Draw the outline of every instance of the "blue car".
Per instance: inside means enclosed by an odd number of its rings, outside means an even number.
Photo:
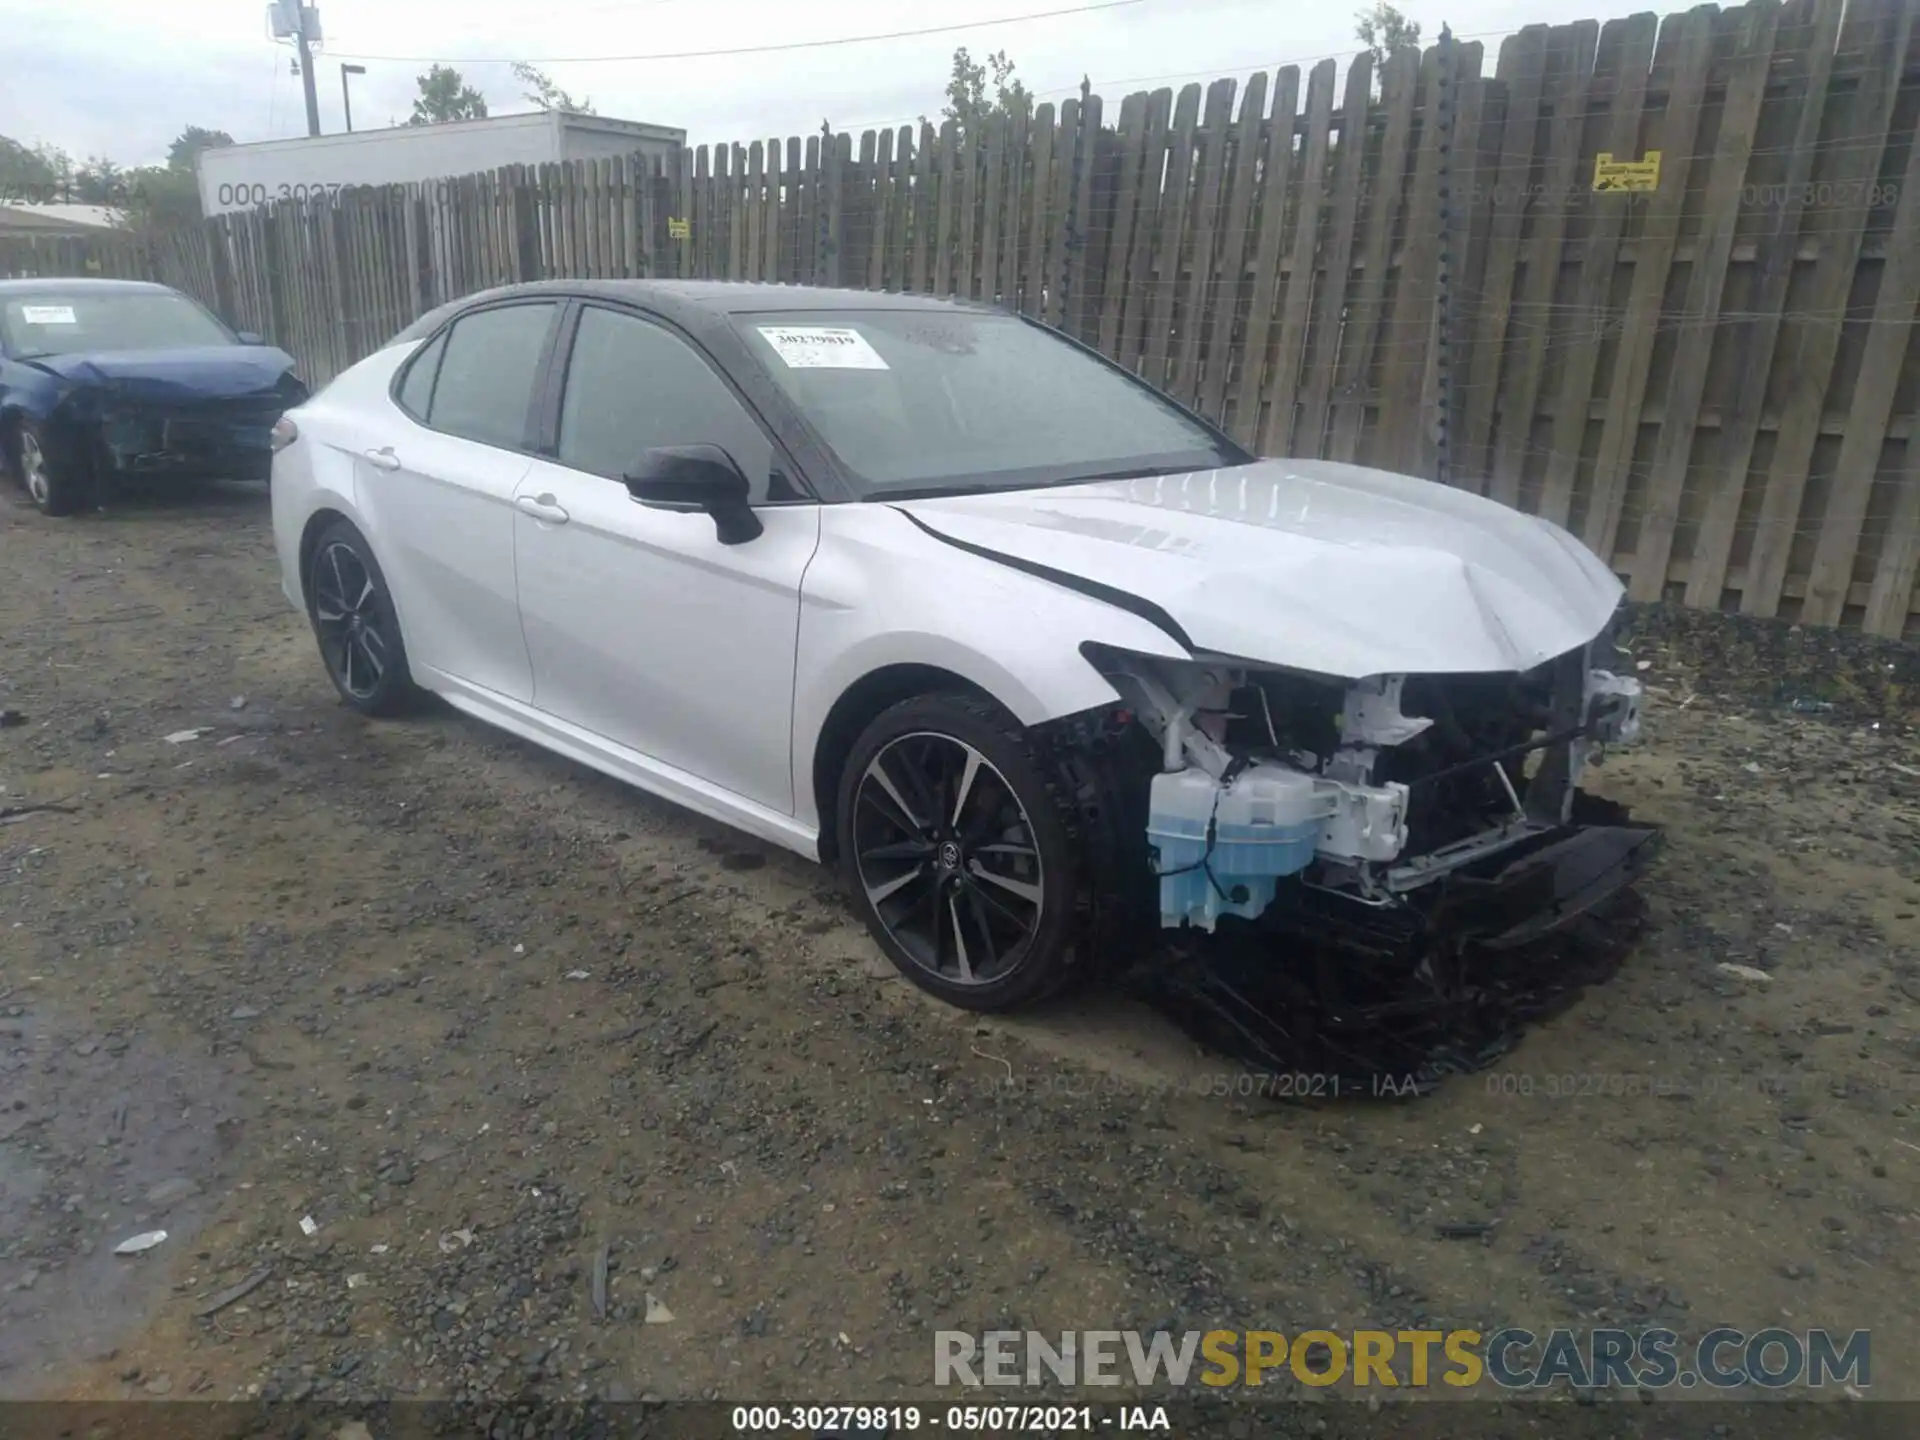
[[[272,428],[283,412],[309,397],[291,356],[253,336],[232,331],[189,297],[158,284],[100,279],[0,280],[0,464],[19,479],[42,512],[62,516],[87,507],[102,508],[119,478],[195,476],[265,480],[270,473]]]

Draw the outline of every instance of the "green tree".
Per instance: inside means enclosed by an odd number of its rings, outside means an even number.
[[[511,67],[514,78],[527,87],[522,96],[541,110],[590,115],[597,114],[590,99],[585,97],[577,100],[540,69],[529,62],[513,62]]]
[[[193,159],[201,148],[234,143],[224,132],[190,126],[171,144],[167,165],[124,168],[106,157],[95,157],[76,167],[64,151],[46,145],[30,148],[0,136],[0,198],[99,205],[113,209],[121,224],[142,230],[197,223],[202,217]]]
[[[75,177],[75,167],[71,158],[63,148],[42,143],[34,147],[34,154],[47,165],[57,184],[63,188],[61,199],[70,200]]]
[[[0,136],[0,199],[14,199],[30,203],[63,198],[55,192],[64,178],[58,162],[66,158],[43,147],[30,148],[8,137]]]
[[[967,47],[959,47],[954,52],[950,77],[946,87],[947,103],[942,112],[943,118],[955,121],[961,138],[992,115],[1029,117],[1033,107],[1033,97],[1021,81],[1014,76],[1015,65],[1002,50],[988,55],[983,63],[974,61]]]
[[[1373,59],[1374,89],[1378,92],[1380,73],[1388,57],[1395,51],[1407,48],[1419,49],[1422,28],[1384,0],[1377,0],[1372,9],[1356,12],[1355,36],[1371,53]]]
[[[188,125],[170,145],[166,164],[168,169],[193,173],[196,159],[201,150],[230,146],[235,143],[231,135],[224,131]]]
[[[192,170],[163,166],[149,166],[128,170],[124,175],[126,198],[121,213],[122,223],[129,228],[141,230],[173,229],[196,224],[203,219],[197,178]]]
[[[110,186],[113,197],[109,202],[119,213],[119,221],[127,228],[145,231],[174,229],[199,223],[203,218],[195,162],[201,150],[235,144],[227,132],[189,125],[170,144],[166,163],[120,170],[108,162],[92,161],[75,175],[76,193],[85,184]]]
[[[96,155],[72,172],[72,196],[75,203],[105,206],[120,206],[127,199],[127,173],[109,158]]]
[[[424,125],[482,118],[489,114],[483,94],[466,84],[459,70],[436,63],[424,74],[416,77],[420,95],[414,100],[409,125]]]

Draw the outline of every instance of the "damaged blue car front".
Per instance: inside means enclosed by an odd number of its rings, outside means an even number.
[[[153,283],[89,279],[37,279],[0,282],[0,458],[40,509],[56,516],[101,503],[118,477],[268,478],[271,429],[282,414],[309,396],[290,354],[230,330],[187,296]]]

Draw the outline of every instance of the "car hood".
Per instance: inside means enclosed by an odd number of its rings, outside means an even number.
[[[91,352],[35,357],[24,363],[77,385],[102,387],[126,398],[171,401],[240,397],[272,390],[296,364],[290,355],[275,347],[234,345],[120,352]]]
[[[1517,671],[1527,669],[1587,642],[1605,627],[1622,597],[1622,586],[1602,562],[1563,529],[1469,492],[1403,475],[1333,462],[1275,459],[1227,469],[1060,487],[897,502],[896,507],[940,539],[1065,583],[1154,606],[1181,629],[1194,649],[1353,680],[1379,674]]]

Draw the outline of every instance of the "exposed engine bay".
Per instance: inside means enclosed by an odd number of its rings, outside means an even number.
[[[1146,827],[1164,927],[1214,929],[1222,914],[1257,919],[1274,900],[1277,882],[1289,877],[1367,905],[1383,905],[1471,865],[1570,826],[1578,780],[1607,746],[1633,743],[1640,731],[1641,686],[1594,664],[1589,645],[1520,675],[1386,676],[1350,683],[1224,663],[1177,665],[1144,657],[1106,657],[1108,677],[1158,744],[1161,768],[1151,778]]]

